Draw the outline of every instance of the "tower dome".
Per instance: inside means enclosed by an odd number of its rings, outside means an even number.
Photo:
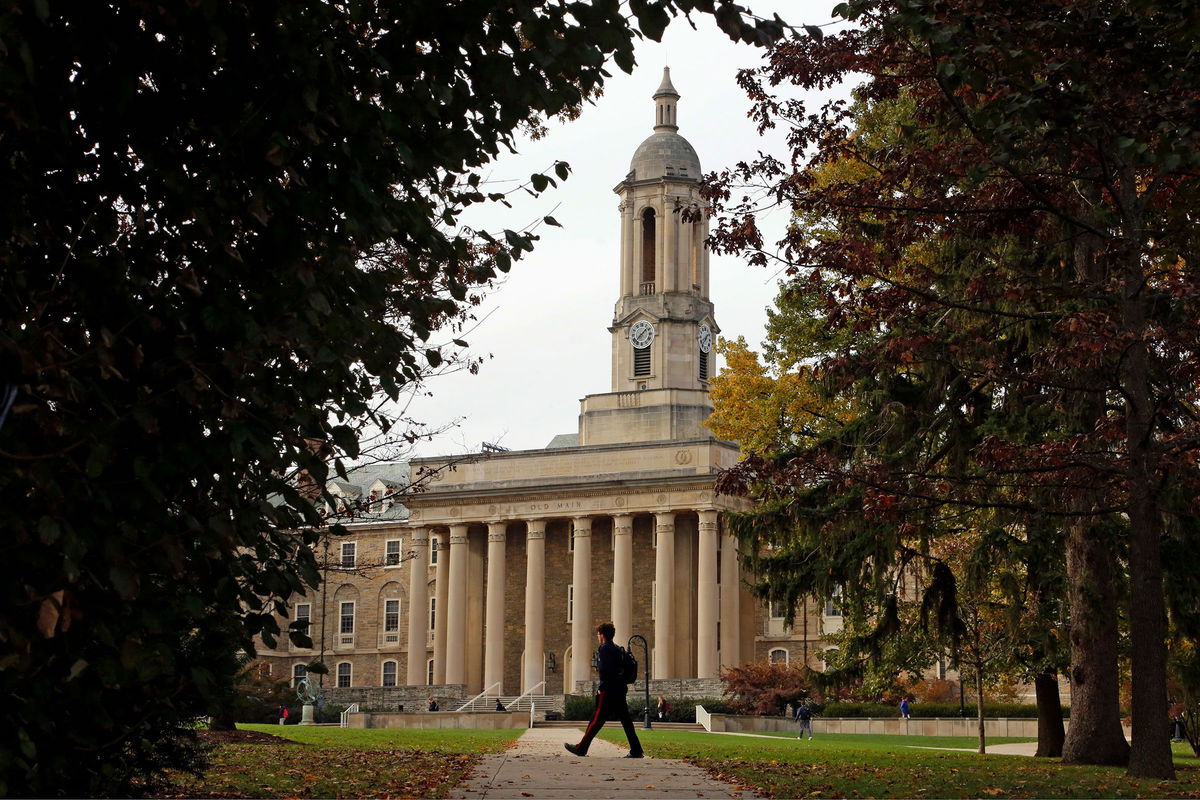
[[[640,181],[666,177],[698,180],[701,175],[701,166],[697,153],[689,142],[677,133],[676,106],[679,96],[670,79],[669,68],[664,68],[663,80],[653,96],[656,102],[656,122],[653,133],[639,145],[631,160],[629,180]]]

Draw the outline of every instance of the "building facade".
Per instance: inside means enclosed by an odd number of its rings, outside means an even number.
[[[261,653],[276,675],[298,676],[318,656],[329,666],[326,687],[422,687],[420,692],[452,696],[570,693],[593,678],[594,629],[601,621],[614,621],[619,643],[638,633],[649,642],[651,679],[716,679],[721,668],[760,659],[819,664],[821,634],[840,624],[836,606],[805,607],[792,627],[745,591],[734,539],[723,529],[722,514],[744,501],[714,494],[715,477],[739,458],[736,444],[716,440],[701,424],[712,413],[708,393],[718,327],[709,293],[708,220],[699,191],[700,161],[692,145],[677,132],[678,95],[667,70],[654,96],[655,129],[635,150],[629,172],[617,186],[620,231],[619,295],[609,331],[612,344],[610,391],[582,399],[577,432],[555,436],[545,449],[423,459],[360,470],[329,489],[337,502],[366,508],[326,552],[327,579],[317,594],[296,601],[291,616],[308,620],[316,648],[300,650],[284,642]],[[403,507],[389,500],[412,481],[424,484],[422,491],[405,495]]]

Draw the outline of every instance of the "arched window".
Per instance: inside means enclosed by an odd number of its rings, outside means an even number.
[[[641,294],[654,294],[654,287],[656,262],[656,215],[654,209],[648,208],[642,212],[642,261]]]
[[[299,684],[300,680],[306,677],[306,666],[303,664],[294,664],[292,671],[292,686],[295,687]]]
[[[770,651],[769,660],[771,664],[788,664],[789,657],[787,649],[777,648]]]
[[[336,681],[337,688],[347,688],[351,686],[352,666],[349,662],[341,662],[337,664]]]
[[[385,661],[382,666],[382,678],[381,685],[386,687],[397,686],[397,661]]]

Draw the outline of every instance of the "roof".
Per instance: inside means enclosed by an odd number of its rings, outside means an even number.
[[[545,449],[559,449],[579,446],[579,433],[565,433],[556,435],[552,439],[547,445]]]

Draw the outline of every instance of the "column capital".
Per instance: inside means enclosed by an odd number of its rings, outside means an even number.
[[[719,511],[712,509],[697,510],[699,527],[701,531],[715,531],[717,526]]]
[[[503,532],[497,533],[493,532],[489,532],[487,539],[488,542],[506,542],[506,534]]]
[[[592,528],[592,520],[591,516],[572,517],[572,533],[575,538],[581,538],[590,536]]]
[[[663,512],[653,512],[655,519],[656,527],[660,529],[669,528],[674,528],[676,513],[673,511],[665,511]]]
[[[545,539],[546,520],[542,519],[526,520],[527,530],[526,539]]]
[[[410,536],[410,545],[413,547],[424,547],[428,545],[430,532],[428,528],[423,526],[409,528]]]
[[[621,514],[612,516],[614,535],[627,535],[632,533],[632,529],[633,515],[629,514]]]
[[[468,537],[465,531],[460,534],[451,532],[450,541],[451,546],[456,545],[468,544]]]

